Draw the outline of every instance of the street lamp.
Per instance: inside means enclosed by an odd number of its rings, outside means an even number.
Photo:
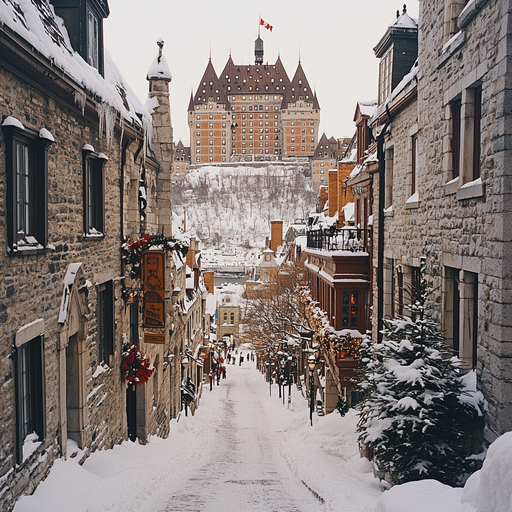
[[[287,369],[286,376],[288,383],[288,409],[291,402],[291,386],[292,376],[291,367],[293,358],[290,354],[287,359]]]
[[[310,418],[311,426],[313,425],[313,421],[314,399],[315,391],[314,372],[316,365],[316,359],[314,355],[310,355],[308,358],[308,365],[310,372]]]

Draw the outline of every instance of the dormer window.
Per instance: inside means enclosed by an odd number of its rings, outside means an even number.
[[[379,66],[379,104],[382,104],[384,102],[391,92],[392,80],[392,58],[393,56],[392,49],[391,47],[381,59]]]
[[[99,54],[100,48],[99,42],[100,40],[100,31],[99,29],[100,23],[98,18],[89,7],[87,10],[87,61],[90,65],[99,70],[100,52]]]
[[[109,9],[107,0],[51,0],[55,10],[55,13],[63,19],[73,48],[88,64],[97,69],[100,74],[104,74],[103,28],[103,19],[109,16]]]

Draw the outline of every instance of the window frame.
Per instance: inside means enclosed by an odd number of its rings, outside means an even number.
[[[103,363],[110,366],[110,356],[114,355],[115,341],[115,320],[114,297],[114,288],[113,281],[107,281],[97,285],[97,300],[96,309],[97,331],[98,364]]]
[[[83,233],[85,239],[103,239],[105,232],[104,168],[107,159],[103,155],[84,148],[83,153]],[[90,225],[92,221],[99,226],[98,227]],[[91,229],[95,229],[97,233],[91,232]]]
[[[40,137],[37,131],[12,125],[2,127],[6,150],[6,204],[8,253],[12,255],[17,254],[27,254],[27,250],[31,252],[40,253],[45,251],[48,243],[48,149],[53,140]],[[25,233],[24,249],[20,251],[18,235],[18,189],[16,147],[18,143],[24,145],[28,148],[29,156],[28,168],[29,178],[29,195],[31,233]],[[27,241],[28,236],[33,237],[38,243]]]
[[[23,446],[26,436],[33,432],[37,433],[39,442],[44,442],[46,435],[46,419],[44,353],[44,335],[40,334],[16,347],[15,356],[15,368],[16,372],[15,385],[16,407],[16,459],[19,464],[23,463]],[[24,382],[30,388],[28,398],[25,393],[24,388],[23,370],[24,362],[28,362],[28,381]],[[29,406],[31,418],[28,427],[23,426],[27,423],[25,419],[26,408],[25,404]],[[30,404],[26,404],[26,400],[30,400]],[[24,353],[28,359],[23,359]]]

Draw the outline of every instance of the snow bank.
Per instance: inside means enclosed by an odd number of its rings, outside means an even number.
[[[508,432],[496,440],[489,448],[488,453],[481,470],[470,477],[465,486],[462,501],[471,504],[474,508],[476,512],[508,512],[512,511],[512,432]]]

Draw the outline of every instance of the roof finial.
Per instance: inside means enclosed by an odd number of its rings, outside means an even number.
[[[211,37],[210,38],[209,54],[209,60],[211,61],[212,50]]]
[[[405,3],[403,6],[403,14],[407,13],[407,8]]]
[[[157,44],[159,48],[158,58],[158,62],[159,64],[161,60],[164,43],[164,40],[161,38],[159,38],[157,42]]]
[[[397,20],[400,16],[400,13],[398,9],[396,12],[396,14]]]

